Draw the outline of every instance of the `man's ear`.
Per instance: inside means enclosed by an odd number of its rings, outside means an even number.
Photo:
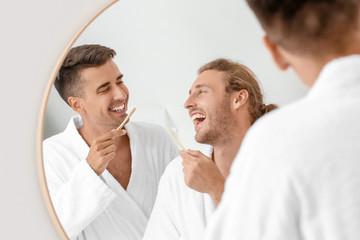
[[[263,42],[266,48],[267,48],[271,55],[273,60],[279,69],[283,71],[287,70],[290,65],[286,59],[283,55],[278,46],[279,45],[277,45],[269,39],[267,35],[266,34],[263,38]]]
[[[232,104],[234,109],[238,109],[246,104],[248,100],[249,96],[249,94],[247,90],[243,89],[242,90],[234,92],[235,96],[234,96]]]
[[[76,112],[80,114],[83,112],[84,112],[84,108],[82,99],[78,97],[71,96],[68,98],[68,102],[71,108]]]

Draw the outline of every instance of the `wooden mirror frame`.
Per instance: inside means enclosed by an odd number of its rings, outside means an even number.
[[[101,10],[84,25],[72,39],[63,51],[52,72],[44,93],[41,103],[38,121],[37,125],[36,142],[36,150],[37,168],[39,181],[42,194],[45,204],[45,206],[55,227],[61,238],[65,240],[69,239],[66,234],[57,216],[52,203],[48,190],[45,174],[43,160],[43,150],[42,146],[44,131],[45,114],[50,93],[57,74],[65,58],[69,52],[74,43],[90,24],[100,15],[106,10],[120,0],[114,0],[102,10]]]

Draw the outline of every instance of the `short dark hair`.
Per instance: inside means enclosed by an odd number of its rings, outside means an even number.
[[[56,77],[54,85],[62,99],[68,104],[68,98],[71,96],[84,97],[83,86],[83,79],[81,79],[81,71],[86,68],[104,65],[108,60],[113,58],[117,54],[113,49],[103,46],[95,44],[90,45],[83,45],[72,48],[64,60]]]
[[[267,34],[272,41],[285,49],[305,53],[311,52],[314,53],[321,51],[328,51],[335,52],[342,51],[346,44],[348,39],[358,30],[359,0],[247,0],[247,2],[255,14]]]
[[[274,104],[265,105],[263,101],[263,95],[260,86],[256,77],[254,73],[246,66],[242,64],[228,59],[223,58],[219,58],[202,66],[198,71],[199,74],[207,70],[215,70],[223,72],[225,75],[224,80],[226,83],[226,92],[230,93],[234,91],[239,91],[244,89],[248,92],[249,96],[249,102],[248,109],[250,114],[252,118],[251,123],[254,123],[258,118],[262,116],[266,113],[277,108],[278,107]]]

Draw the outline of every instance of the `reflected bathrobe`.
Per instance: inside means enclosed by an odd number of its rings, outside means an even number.
[[[360,55],[355,55],[330,61],[324,68],[306,97],[272,112],[260,119],[249,130],[235,159],[226,182],[223,197],[206,230],[206,239],[217,240],[247,239],[256,240],[360,240]]]
[[[186,186],[183,173],[182,158],[179,156],[169,164],[160,180],[158,193],[152,214],[151,214],[148,225],[145,232],[143,240],[199,240],[203,239],[203,234],[207,222],[215,208],[212,199],[208,194],[200,193]],[[210,158],[212,152],[212,148],[208,148],[201,151]]]
[[[147,224],[156,196],[159,179],[169,162],[178,155],[178,150],[165,131],[159,126],[147,123],[135,123],[130,121],[125,127],[130,140],[130,144],[132,159],[132,171],[127,190],[123,189],[119,182],[106,170],[98,177],[86,161],[89,150],[88,146],[76,129],[82,126],[82,121],[79,115],[71,119],[65,131],[45,140],[43,146],[44,165],[46,178],[51,199],[58,217],[66,233],[70,239],[93,240],[102,240],[121,239],[132,240],[141,239]]]

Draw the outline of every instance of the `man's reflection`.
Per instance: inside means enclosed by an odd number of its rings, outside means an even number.
[[[220,202],[224,187],[224,182],[229,173],[230,167],[245,134],[254,121],[266,113],[276,108],[273,104],[267,105],[263,104],[263,96],[259,85],[254,74],[244,65],[225,59],[217,59],[205,65],[199,69],[199,75],[191,87],[188,98],[183,107],[189,110],[189,115],[195,126],[195,140],[200,143],[210,144],[212,148],[204,151],[205,155],[201,151],[187,150],[180,152],[181,157],[176,158],[167,168],[160,182],[158,196],[144,236],[145,240],[162,239],[170,240],[175,239],[201,239],[207,222],[215,207]]]
[[[116,53],[113,49],[98,45],[83,45],[71,49],[61,67],[55,82],[55,87],[63,99],[78,115],[71,118],[67,127],[63,132],[45,140],[43,144],[45,172],[49,191],[55,210],[64,229],[70,239],[141,239],[155,200],[159,179],[170,160],[178,155],[177,148],[164,130],[160,127],[153,124],[129,122],[125,125],[125,129],[115,130],[127,116],[126,112],[130,93],[124,83],[123,75],[119,70],[113,59]]]

